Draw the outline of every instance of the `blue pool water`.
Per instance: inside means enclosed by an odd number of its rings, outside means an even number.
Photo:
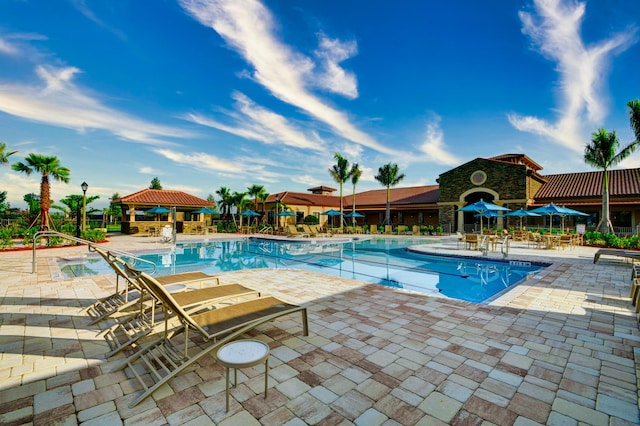
[[[549,265],[514,262],[481,261],[476,259],[427,255],[407,250],[407,247],[426,242],[408,238],[390,239],[371,238],[347,242],[278,241],[248,238],[236,240],[218,240],[203,242],[178,244],[175,248],[161,249],[152,253],[139,252],[135,255],[154,262],[157,266],[156,275],[165,275],[196,270],[211,274],[244,269],[267,268],[279,268],[302,269],[430,294],[440,294],[452,298],[475,302],[485,302]],[[98,255],[85,258],[79,262],[72,259],[60,260],[61,271],[66,277],[110,273],[110,268]],[[143,263],[136,266],[144,269]]]

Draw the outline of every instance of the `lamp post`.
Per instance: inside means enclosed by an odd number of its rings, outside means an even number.
[[[82,231],[84,231],[86,227],[86,192],[88,188],[88,184],[85,182],[81,183],[81,188],[83,192],[82,216]]]
[[[279,205],[280,199],[279,195],[276,195],[275,200],[276,198],[276,212],[275,219],[277,222],[277,224],[276,228],[278,228],[280,227],[279,212]]]

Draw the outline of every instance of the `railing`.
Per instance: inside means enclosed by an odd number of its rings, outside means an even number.
[[[80,238],[59,232],[55,231],[40,231],[35,233],[33,237],[32,264],[32,274],[37,272],[37,246],[36,242],[39,237],[55,236],[81,244],[87,245],[89,252],[94,251],[96,244],[93,242]],[[136,256],[129,252],[121,250],[110,248],[109,252],[132,259],[132,267],[137,262],[146,263],[152,266],[152,275],[156,272],[157,265],[151,261]]]

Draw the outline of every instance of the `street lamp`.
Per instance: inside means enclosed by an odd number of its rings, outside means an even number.
[[[84,181],[81,185],[81,188],[83,192],[83,196],[82,215],[82,231],[84,231],[86,227],[86,192],[88,188],[88,184]]]
[[[280,226],[279,213],[279,207],[280,198],[279,194],[275,196],[276,204],[276,213],[275,218],[277,222],[277,228],[281,227]]]

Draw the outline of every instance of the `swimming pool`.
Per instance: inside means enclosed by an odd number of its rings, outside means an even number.
[[[357,240],[335,242],[317,241],[286,241],[246,238],[230,240],[216,240],[205,242],[182,243],[173,248],[162,249],[151,253],[138,252],[133,254],[156,263],[157,267],[156,275],[165,275],[196,270],[211,274],[244,269],[269,268],[285,268],[306,270],[430,294],[435,294],[478,303],[485,302],[506,291],[518,283],[548,266],[540,263],[487,261],[469,258],[428,255],[412,251],[407,248],[417,244],[425,244],[425,240],[406,238],[365,238]],[[98,255],[85,258],[81,261],[66,259],[58,261],[62,274],[67,277],[111,273],[110,268]]]

